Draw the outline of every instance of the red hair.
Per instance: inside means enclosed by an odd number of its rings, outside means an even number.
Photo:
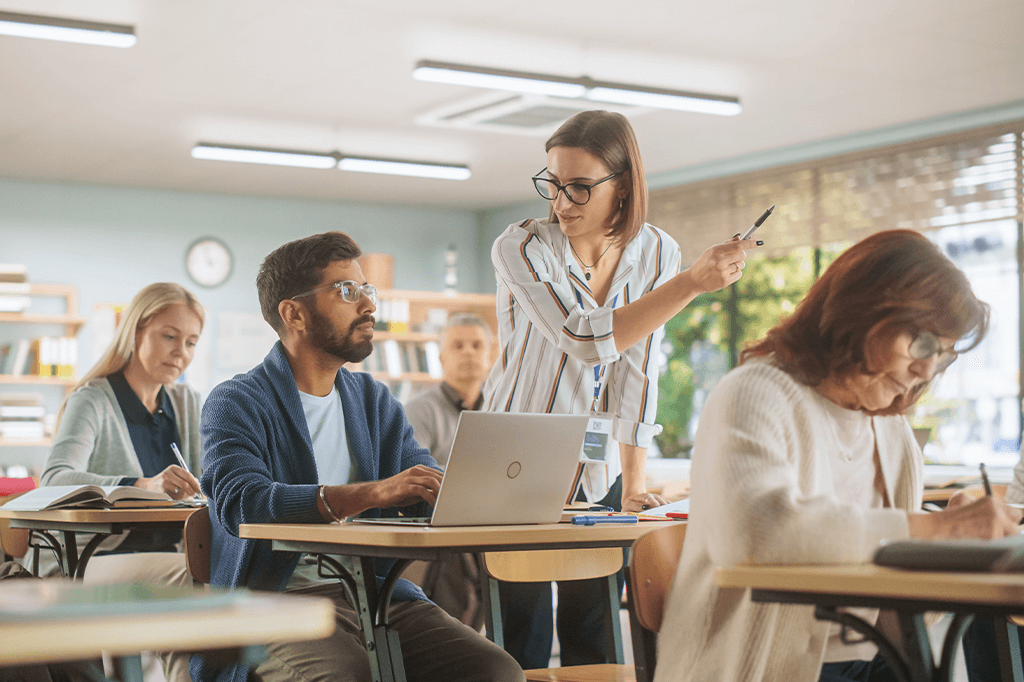
[[[800,382],[814,388],[827,379],[873,373],[879,362],[878,354],[901,333],[930,332],[941,338],[971,339],[967,351],[981,342],[989,326],[989,306],[976,298],[965,275],[923,235],[911,230],[890,230],[870,235],[840,255],[806,294],[793,315],[772,328],[763,339],[741,353],[740,364],[753,357],[772,355],[773,362]],[[905,413],[928,388],[924,383],[906,395],[898,397],[889,407],[869,414],[889,415]]]

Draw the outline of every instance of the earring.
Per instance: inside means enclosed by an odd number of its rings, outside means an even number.
[[[619,209],[620,210],[622,210],[623,206],[623,200],[620,196]]]

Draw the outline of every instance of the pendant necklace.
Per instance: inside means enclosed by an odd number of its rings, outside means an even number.
[[[590,270],[597,265],[601,258],[607,253],[614,241],[614,240],[609,241],[608,245],[601,255],[596,259],[592,265],[587,265],[577,253],[570,240],[568,240],[572,251],[580,263],[585,269],[585,277],[588,282],[591,278]]]

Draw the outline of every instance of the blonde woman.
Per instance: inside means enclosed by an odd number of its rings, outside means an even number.
[[[174,283],[155,283],[139,291],[126,310],[115,338],[100,360],[75,387],[60,410],[56,435],[41,480],[42,485],[130,485],[165,493],[177,500],[199,493],[199,393],[177,380],[191,362],[204,322],[204,310],[190,291]],[[89,563],[83,580],[88,583],[141,582],[181,585],[190,585],[183,554],[177,550],[183,534],[178,530],[137,531],[107,539]],[[189,682],[188,655],[161,655],[168,682]],[[192,471],[179,466],[170,444],[175,443]]]

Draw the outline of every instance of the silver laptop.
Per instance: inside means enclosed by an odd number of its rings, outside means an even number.
[[[374,519],[352,519],[353,522],[393,523],[436,526],[504,525],[556,523],[560,520],[566,496],[573,483],[589,419],[584,415],[523,414],[462,411],[432,517],[426,518]]]

